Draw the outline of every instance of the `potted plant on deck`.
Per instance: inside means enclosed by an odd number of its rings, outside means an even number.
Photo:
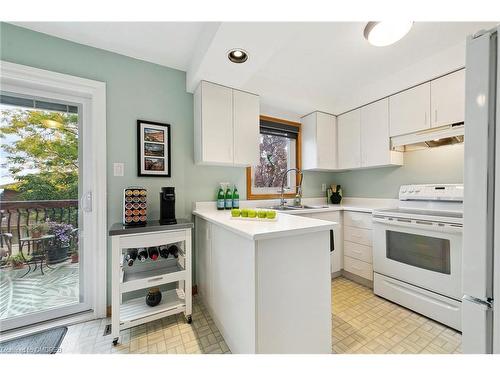
[[[71,238],[74,229],[73,225],[69,224],[53,222],[54,221],[47,221],[48,229],[48,234],[55,236],[51,240],[49,245],[47,249],[47,263],[50,264],[60,263],[68,258],[70,248]]]
[[[20,269],[24,268],[25,264],[26,261],[29,261],[29,256],[26,257],[26,260],[18,253],[19,254],[9,256],[7,259],[6,263],[12,267],[12,269]]]
[[[79,257],[78,250],[76,249],[74,249],[71,254],[71,263],[78,263],[79,261]]]
[[[31,238],[39,238],[46,234],[47,230],[48,232],[48,227],[47,223],[43,222],[41,223],[37,223],[29,226],[29,234]]]

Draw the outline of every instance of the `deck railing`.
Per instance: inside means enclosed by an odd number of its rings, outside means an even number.
[[[0,227],[1,233],[11,233],[13,236],[12,240],[13,244],[19,243],[19,238],[29,235],[28,230],[29,226],[38,223],[48,220],[64,223],[71,224],[76,228],[78,227],[78,200],[40,200],[36,201],[0,201]],[[0,236],[0,245],[4,248],[3,236]]]

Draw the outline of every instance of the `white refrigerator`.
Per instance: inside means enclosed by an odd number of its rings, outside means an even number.
[[[500,82],[499,77],[500,69],[498,28],[479,32],[467,39],[466,56],[466,93],[465,138],[464,193],[463,269],[462,330],[462,352],[467,353],[500,353],[500,124]]]

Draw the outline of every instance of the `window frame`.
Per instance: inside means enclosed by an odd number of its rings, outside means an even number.
[[[301,170],[301,146],[302,140],[301,127],[301,123],[283,119],[262,115],[260,115],[260,120],[269,121],[284,124],[291,126],[296,127],[298,131],[296,142],[296,160],[295,164],[297,169]],[[252,166],[246,168],[246,184],[247,200],[259,200],[280,198],[282,196],[279,194],[261,193],[262,194],[252,192]],[[295,192],[283,194],[285,198],[295,198]],[[297,187],[300,181],[300,174],[296,173],[296,185]]]

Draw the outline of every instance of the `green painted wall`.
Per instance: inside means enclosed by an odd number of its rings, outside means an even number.
[[[213,200],[218,182],[224,181],[236,183],[239,188],[241,199],[245,199],[245,169],[226,167],[200,167],[193,164],[193,95],[185,91],[185,72],[146,62],[103,50],[75,43],[4,23],[0,23],[0,59],[11,62],[100,81],[106,82],[107,118],[107,154],[108,226],[121,220],[121,196],[123,188],[130,185],[140,185],[148,189],[150,208],[149,216],[154,218],[159,216],[159,191],[162,186],[176,186],[176,212],[178,217],[189,217],[193,201]],[[172,178],[137,177],[136,154],[136,119],[170,123],[172,132]],[[321,193],[320,189],[321,183],[329,183],[329,173],[307,173],[304,179],[304,196],[317,196]],[[125,177],[113,177],[111,165],[115,162],[125,162]]]
[[[463,183],[464,149],[462,144],[408,152],[404,153],[404,166],[361,170],[338,173],[334,173],[332,177],[336,184],[341,184],[345,196],[356,197],[398,198],[399,185],[417,183]]]

